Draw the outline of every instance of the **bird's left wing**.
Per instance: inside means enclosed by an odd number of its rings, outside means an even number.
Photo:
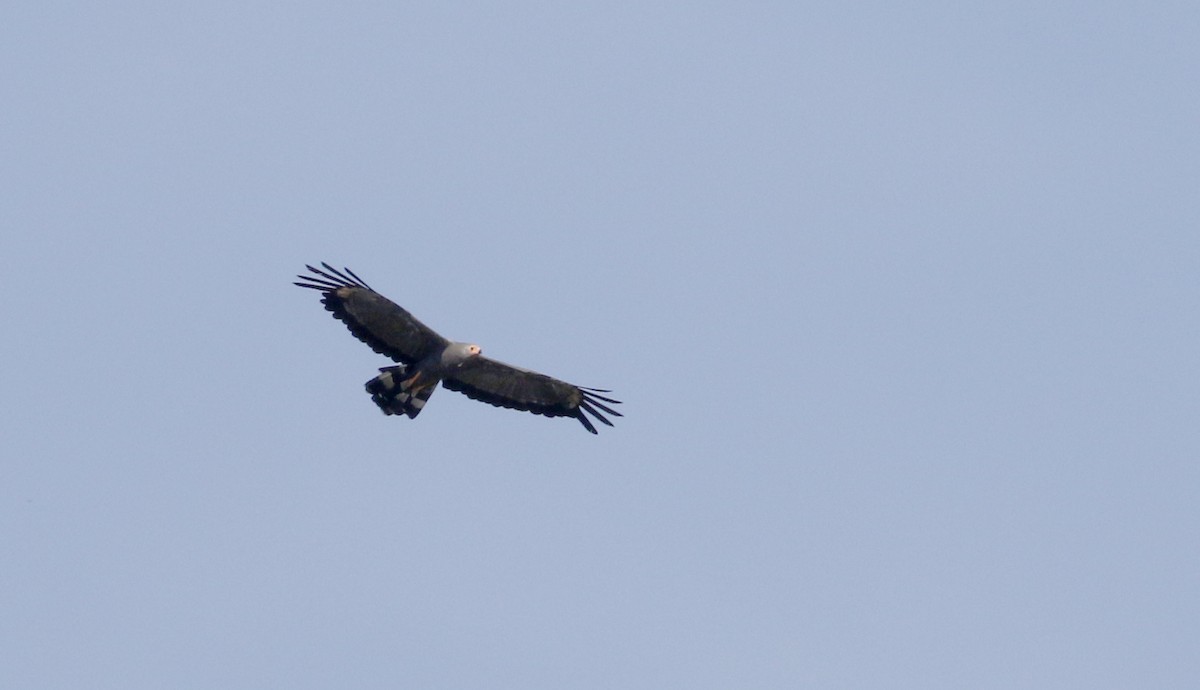
[[[447,389],[461,392],[471,398],[497,406],[526,411],[549,417],[574,417],[592,434],[598,433],[588,415],[609,426],[614,426],[602,413],[607,413],[618,417],[623,415],[604,403],[617,404],[621,402],[597,394],[610,392],[606,390],[579,387],[551,377],[479,356],[472,358],[459,369],[442,381]]]
[[[322,304],[338,319],[344,322],[351,332],[375,351],[403,364],[412,364],[448,345],[447,340],[412,316],[408,311],[376,292],[350,270],[339,271],[326,263],[322,263],[324,270],[306,265],[312,275],[297,275],[304,282],[294,282],[295,285],[323,292]]]

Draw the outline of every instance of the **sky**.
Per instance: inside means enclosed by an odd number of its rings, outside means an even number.
[[[1200,8],[1188,2],[585,2],[12,3],[0,11],[0,238],[6,284],[0,352],[0,686],[7,688],[1185,688],[1200,678],[1200,394],[1200,129]],[[293,276],[320,260],[347,267],[447,337],[482,344],[485,354],[586,386],[612,389],[625,415],[593,437],[576,422],[499,409],[439,390],[417,420],[383,417],[361,388],[388,361],[354,339]]]

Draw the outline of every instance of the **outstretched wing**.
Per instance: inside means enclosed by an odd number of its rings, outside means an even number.
[[[323,292],[322,302],[334,317],[344,322],[353,335],[368,345],[376,352],[403,364],[412,364],[445,347],[448,341],[415,318],[406,310],[376,292],[350,270],[344,268],[344,273],[323,262],[324,270],[306,265],[312,275],[297,275],[304,282],[294,282],[298,286],[314,289]]]
[[[597,394],[610,391],[576,386],[544,375],[478,356],[470,359],[463,367],[444,379],[442,384],[448,389],[461,392],[471,398],[497,406],[526,411],[549,417],[575,417],[590,433],[597,434],[596,429],[588,415],[609,426],[614,426],[601,412],[620,417],[620,413],[604,403],[617,404],[621,402]]]

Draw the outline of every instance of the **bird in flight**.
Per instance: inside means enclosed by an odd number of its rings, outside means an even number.
[[[347,267],[340,271],[322,261],[322,268],[306,266],[311,275],[297,275],[302,280],[293,284],[321,292],[324,308],[345,324],[353,335],[379,353],[392,359],[398,365],[380,368],[380,374],[365,384],[366,390],[385,415],[405,415],[412,419],[418,415],[440,382],[445,388],[463,393],[470,398],[496,406],[531,412],[548,417],[574,417],[590,432],[597,434],[592,418],[611,427],[613,423],[604,415],[623,416],[609,405],[621,402],[601,395],[611,391],[578,386],[535,372],[483,357],[481,348],[475,344],[450,341],[423,324],[403,308],[376,292]]]

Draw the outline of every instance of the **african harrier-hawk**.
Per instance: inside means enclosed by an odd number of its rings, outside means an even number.
[[[423,324],[404,309],[376,292],[350,270],[340,271],[323,262],[324,270],[306,265],[312,275],[297,275],[302,280],[293,284],[323,292],[322,302],[334,317],[344,322],[352,334],[376,351],[394,360],[399,365],[380,368],[380,375],[364,384],[374,401],[386,415],[403,414],[415,419],[440,381],[443,386],[492,405],[526,411],[549,417],[574,417],[592,434],[598,433],[588,415],[609,426],[613,425],[602,413],[623,416],[604,403],[619,404],[616,400],[598,394],[611,391],[576,386],[548,376],[483,357],[479,345],[449,341]]]

